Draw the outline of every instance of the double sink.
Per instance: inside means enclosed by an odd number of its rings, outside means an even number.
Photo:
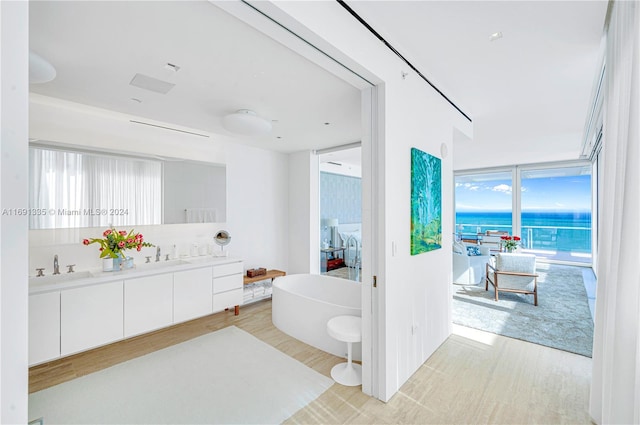
[[[48,275],[37,277],[29,277],[29,285],[40,285],[69,282],[77,280],[99,277],[103,277],[109,275],[114,272],[105,272],[100,270],[92,271],[87,270],[69,273],[63,273],[56,275]],[[223,257],[203,256],[184,259],[177,259],[154,262],[135,264],[134,268],[125,269],[118,273],[126,272],[145,271],[150,271],[167,267],[191,264],[199,264],[208,262],[213,263],[217,260],[227,260]]]

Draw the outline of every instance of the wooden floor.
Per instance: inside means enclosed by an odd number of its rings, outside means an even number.
[[[456,326],[453,335],[425,362],[387,404],[362,394],[359,387],[346,387],[336,384],[307,406],[292,416],[286,424],[429,424],[457,423],[526,424],[530,423],[559,424],[591,424],[587,411],[591,370],[591,359],[581,356],[496,335]],[[277,330],[271,323],[271,300],[266,300],[241,308],[240,316],[234,316],[232,312],[224,312],[135,338],[31,368],[29,375],[29,391],[33,392],[230,325],[235,325],[329,377],[331,367],[344,360],[301,343]]]

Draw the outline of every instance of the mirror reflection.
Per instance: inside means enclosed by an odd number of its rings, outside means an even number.
[[[222,165],[175,159],[153,159],[99,152],[81,151],[46,145],[31,145],[30,150],[30,178],[29,205],[30,229],[39,229],[146,225],[161,224],[226,222],[226,168]]]

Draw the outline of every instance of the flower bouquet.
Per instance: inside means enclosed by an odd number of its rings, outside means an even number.
[[[104,238],[83,239],[83,245],[89,245],[95,243],[100,244],[100,258],[125,258],[124,252],[128,249],[136,249],[137,251],[141,251],[142,247],[153,247],[154,245],[144,241],[143,235],[139,233],[135,233],[133,229],[129,232],[123,230],[117,231],[115,228],[104,230],[103,234]]]
[[[508,252],[512,252],[517,249],[521,239],[519,236],[512,236],[504,235],[506,236],[501,236],[501,242],[507,253]]]

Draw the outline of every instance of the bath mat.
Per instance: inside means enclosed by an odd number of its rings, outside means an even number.
[[[315,371],[235,326],[231,326],[223,329],[35,393],[29,395],[29,420],[44,417],[44,424],[184,424],[188,423],[227,424],[243,423],[250,424],[279,424],[320,395],[333,384],[333,380]]]

